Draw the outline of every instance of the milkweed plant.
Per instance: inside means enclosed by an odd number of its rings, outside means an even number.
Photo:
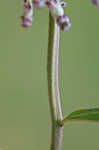
[[[60,30],[65,31],[69,30],[71,26],[70,20],[68,16],[64,13],[64,7],[67,6],[67,3],[63,1],[57,0],[22,0],[22,10],[21,23],[22,27],[30,27],[32,24],[34,11],[34,7],[38,9],[42,8],[47,7],[49,11],[49,22],[48,39],[48,43],[47,62],[47,75],[48,95],[50,109],[51,123],[51,139],[50,150],[61,150],[62,138],[63,132],[63,128],[66,123],[71,122],[78,121],[82,121],[99,122],[99,108],[93,108],[83,109],[77,110],[69,114],[68,116],[64,117],[63,118],[62,111],[60,97],[60,95],[58,78],[59,53],[59,36]],[[99,7],[99,0],[91,0],[92,4],[96,6],[97,7]]]

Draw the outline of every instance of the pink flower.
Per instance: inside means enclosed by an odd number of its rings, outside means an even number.
[[[67,31],[70,27],[71,26],[70,21],[68,16],[62,15],[64,16],[59,16],[56,20],[57,23],[63,31]]]
[[[23,9],[21,19],[21,25],[24,27],[28,27],[32,25],[32,21],[33,11],[33,7],[32,0],[23,0],[23,4],[22,5]]]
[[[91,0],[94,5],[99,6],[99,0]]]

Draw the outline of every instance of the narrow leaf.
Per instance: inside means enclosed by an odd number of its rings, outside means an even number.
[[[63,124],[69,121],[86,121],[99,122],[99,108],[90,108],[88,109],[83,109],[75,111],[68,115],[62,122],[62,124]]]

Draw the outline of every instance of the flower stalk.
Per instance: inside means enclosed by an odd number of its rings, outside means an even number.
[[[60,97],[59,84],[58,78],[59,58],[59,39],[60,29],[64,31],[67,31],[70,27],[71,26],[70,21],[68,16],[64,14],[64,10],[63,7],[67,4],[63,1],[57,0],[22,0],[22,10],[21,23],[22,27],[30,27],[32,24],[33,17],[34,11],[34,7],[38,9],[46,6],[48,8],[49,12],[49,24],[48,39],[47,68],[47,76],[48,90],[49,104],[50,108],[51,124],[51,141],[50,150],[61,150],[62,139],[63,133],[63,125],[71,121],[86,121],[99,122],[99,108],[81,109],[75,111],[71,113],[63,119],[61,107]],[[93,4],[97,7],[99,7],[99,0],[91,0],[92,4]]]
[[[48,48],[47,65],[47,73],[48,89],[49,103],[50,107],[51,121],[52,128],[51,137],[51,145],[50,150],[60,150],[61,148],[62,137],[63,127],[60,127],[58,123],[58,120],[62,120],[63,119],[62,114],[60,101],[60,97],[58,81],[58,69],[59,45],[59,34],[60,30],[58,26],[50,13],[49,14],[49,33],[48,44]]]
[[[61,150],[62,137],[63,133],[63,129],[62,125],[59,124],[59,120],[61,122],[63,119],[61,107],[60,96],[59,87],[58,76],[59,50],[59,39],[60,29],[64,31],[68,30],[70,28],[70,24],[69,19],[68,17],[64,15],[64,11],[63,7],[65,6],[65,2],[60,2],[60,0],[21,0],[23,1],[22,5],[23,9],[21,19],[21,25],[24,27],[30,27],[32,24],[33,13],[34,7],[37,8],[41,8],[45,6],[48,8],[49,12],[49,30],[48,35],[49,33],[48,40],[48,46],[47,65],[47,73],[48,89],[49,103],[50,107],[51,121],[51,143],[50,150]]]

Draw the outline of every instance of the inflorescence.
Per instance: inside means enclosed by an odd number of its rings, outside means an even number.
[[[58,26],[64,31],[68,30],[69,29],[71,25],[69,19],[69,17],[65,15],[64,16],[64,11],[63,7],[67,5],[66,4],[65,2],[61,2],[58,0],[23,0],[22,3],[23,11],[22,9],[21,23],[23,27],[30,27],[32,24],[33,17],[33,13],[34,7],[37,8],[47,7],[49,10],[51,14],[55,20]]]
[[[62,8],[66,6],[66,3],[64,1],[56,0],[22,0],[22,5],[23,11],[22,9],[21,23],[23,27],[30,27],[32,24],[33,17],[33,13],[34,7],[37,8],[47,7],[49,10],[51,14],[55,20],[57,24],[60,28],[61,29],[64,31],[67,31],[70,27],[71,26],[70,21],[68,16],[64,14],[64,9]],[[97,5],[95,6],[99,7],[99,0],[91,0],[92,4]]]

